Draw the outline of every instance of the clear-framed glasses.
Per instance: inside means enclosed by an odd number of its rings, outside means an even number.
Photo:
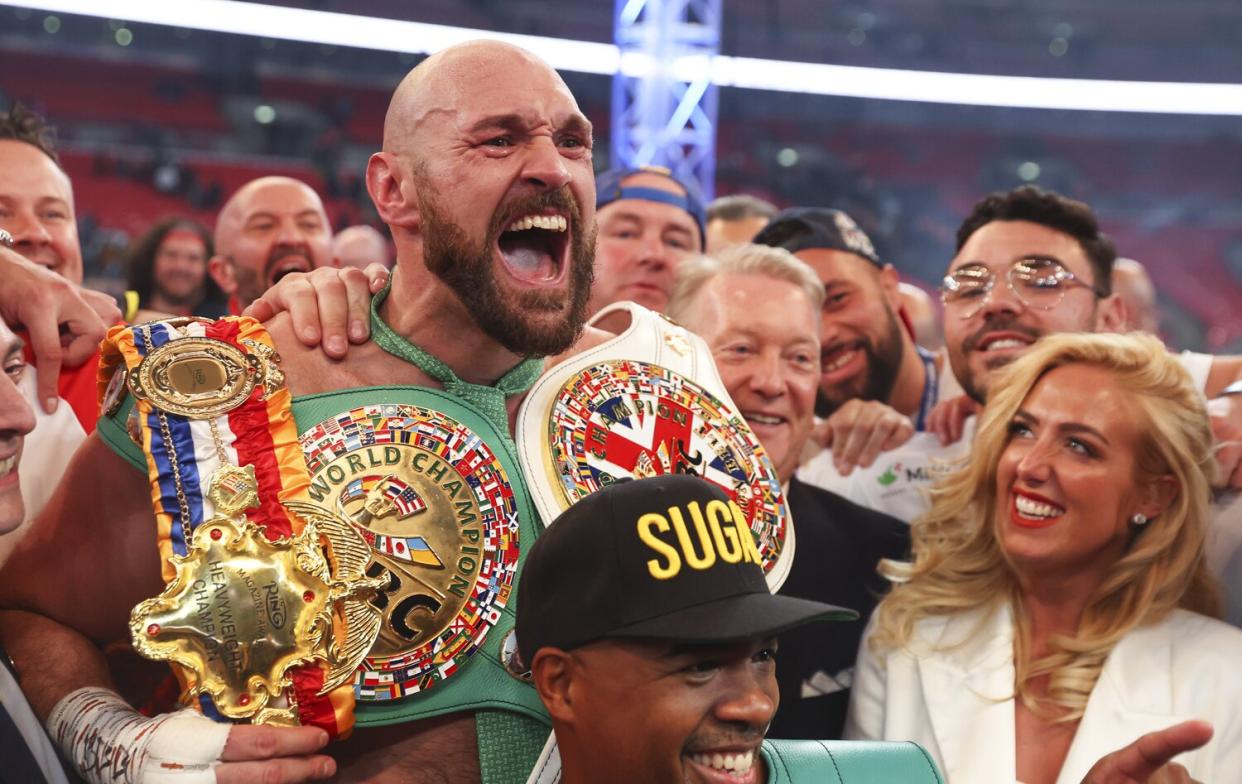
[[[1097,297],[1105,296],[1099,290],[1078,278],[1054,258],[1028,257],[1015,261],[1006,272],[1006,283],[1015,296],[1028,307],[1039,310],[1050,310],[1059,305],[1069,288],[1080,287],[1088,289]],[[973,263],[959,267],[943,279],[940,289],[942,302],[946,308],[954,308],[962,318],[968,318],[976,314],[988,302],[998,277],[984,264]]]

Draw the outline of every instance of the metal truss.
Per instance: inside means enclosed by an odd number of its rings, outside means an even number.
[[[612,166],[660,165],[698,183],[706,200],[714,193],[717,87],[712,83],[711,59],[719,54],[721,31],[721,0],[616,0],[614,21],[615,41],[620,53],[620,67],[613,79],[612,106]]]

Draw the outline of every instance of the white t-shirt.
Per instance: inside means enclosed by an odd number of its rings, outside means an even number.
[[[954,444],[943,446],[935,434],[928,432],[917,432],[899,448],[882,453],[872,465],[866,468],[856,468],[847,476],[841,475],[834,466],[831,450],[822,450],[800,468],[797,474],[802,481],[828,490],[859,504],[889,514],[908,523],[931,508],[927,492],[937,477],[959,466],[969,455],[969,447],[974,431],[974,417],[965,424],[963,438]],[[937,388],[937,404],[962,394],[962,389],[950,370],[947,358],[943,353]]]
[[[1205,393],[1209,376],[1214,359],[1213,355],[1188,351],[1184,351],[1175,355],[1179,362],[1190,374],[1196,388]]]
[[[930,501],[927,493],[935,479],[962,464],[969,455],[970,440],[973,436],[974,417],[966,423],[963,439],[944,447],[935,434],[928,432],[916,433],[902,446],[881,454],[873,464],[866,468],[856,468],[848,475],[843,476],[836,470],[830,450],[823,450],[799,470],[797,475],[802,481],[828,490],[859,504],[891,515],[909,523],[930,509]]]

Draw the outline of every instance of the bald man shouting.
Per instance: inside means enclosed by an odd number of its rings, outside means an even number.
[[[230,312],[239,313],[288,272],[307,272],[314,268],[333,265],[333,257],[331,228],[320,197],[310,186],[296,179],[280,176],[257,178],[245,184],[226,202],[218,217],[214,236],[215,254],[209,261],[209,273],[230,299]]]
[[[330,748],[345,781],[524,782],[547,734],[548,720],[534,690],[500,666],[513,620],[511,593],[522,557],[539,530],[512,443],[510,418],[548,357],[567,351],[582,333],[590,287],[595,224],[590,125],[556,72],[528,52],[495,42],[473,42],[442,51],[423,62],[397,88],[386,116],[383,149],[369,160],[366,184],[379,214],[391,229],[398,258],[389,287],[372,301],[372,340],[339,362],[299,345],[287,315],[270,322],[267,334],[283,359],[276,374],[271,355],[240,339],[231,343],[271,386],[265,405],[284,410],[284,418],[239,419],[260,396],[248,397],[223,416],[200,406],[191,422],[142,399],[140,413],[122,387],[96,433],[78,453],[28,543],[0,579],[0,605],[28,612],[0,620],[0,639],[16,656],[25,687],[74,762],[95,782],[101,752],[124,755],[148,733],[139,719],[120,719],[93,666],[66,639],[104,644],[129,637],[130,609],[165,588],[167,560],[223,501],[203,486],[231,463],[255,465],[259,502],[245,516],[268,514],[268,481],[348,521],[366,538],[380,591],[368,601],[381,615],[380,631],[347,695],[357,722],[352,738]],[[234,265],[240,299],[246,275],[268,284],[293,266],[316,263],[323,210],[295,182],[262,180],[246,185],[221,215],[218,249]],[[210,775],[236,729],[221,734],[195,729],[208,720],[186,710],[190,718],[162,736],[162,757],[146,755],[162,776]],[[131,374],[146,360],[179,359],[180,342],[217,326],[167,324],[135,326],[116,347]],[[300,762],[283,781],[327,774],[306,743],[272,747]],[[336,703],[309,717],[302,701],[322,697],[312,688],[291,707],[303,721],[336,720]],[[278,442],[301,450],[278,460],[241,458]],[[156,506],[158,526],[152,525],[152,487],[171,488]],[[80,708],[105,704],[105,725]],[[139,624],[134,634],[159,637],[160,626]]]

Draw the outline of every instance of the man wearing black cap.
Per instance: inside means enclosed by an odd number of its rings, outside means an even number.
[[[880,453],[900,447],[925,428],[931,411],[941,396],[942,359],[919,347],[901,322],[897,271],[881,260],[867,235],[843,211],[802,207],[783,210],[755,239],[756,243],[785,248],[810,266],[827,288],[821,322],[821,372],[817,413],[828,418],[823,430],[825,446],[832,447],[805,465],[799,477],[863,504],[908,520],[915,500],[907,497],[911,485],[896,467],[897,460],[874,465],[875,476],[853,477],[855,467],[872,467]],[[939,448],[939,440],[930,434],[916,436],[929,439]]]
[[[590,315],[615,302],[629,300],[662,313],[671,293],[676,265],[686,256],[704,250],[705,214],[702,200],[694,184],[678,177],[663,167],[647,167],[608,170],[596,178],[598,236],[596,248],[595,275],[588,307]]]
[[[775,671],[778,634],[814,620],[852,620],[856,613],[832,605],[770,594],[742,512],[718,487],[693,476],[668,475],[613,485],[579,502],[553,523],[531,550],[518,590],[517,648],[553,721],[563,782],[707,782],[854,781],[853,775],[878,765],[904,765],[902,782],[940,780],[913,744],[895,744],[861,757],[836,754],[818,741],[782,746],[763,740],[779,701]],[[546,753],[537,781],[556,781],[556,759]]]

